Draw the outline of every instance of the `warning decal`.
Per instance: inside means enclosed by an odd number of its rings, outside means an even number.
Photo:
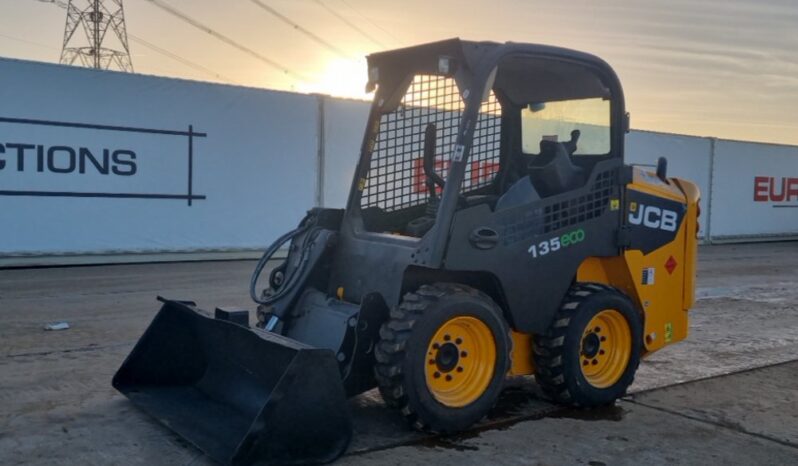
[[[642,285],[650,285],[654,284],[655,280],[655,269],[656,268],[652,267],[642,269]]]

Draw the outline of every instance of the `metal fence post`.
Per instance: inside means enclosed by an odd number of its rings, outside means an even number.
[[[324,207],[324,192],[325,170],[325,97],[324,95],[318,94],[316,96],[318,102],[317,113],[317,140],[318,144],[317,149],[317,171],[316,186],[315,201],[317,207]]]
[[[711,137],[709,139],[710,143],[709,178],[709,184],[707,196],[706,230],[706,240],[708,244],[712,244],[711,220],[714,203],[714,198],[713,194],[714,188],[714,168],[716,144],[717,138]]]

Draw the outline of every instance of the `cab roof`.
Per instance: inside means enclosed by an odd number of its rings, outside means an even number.
[[[570,49],[546,45],[508,42],[504,43],[492,42],[468,41],[455,38],[372,54],[368,56],[369,78],[367,88],[370,92],[379,84],[381,88],[394,89],[405,86],[409,76],[420,74],[441,74],[441,58],[447,58],[448,73],[453,75],[463,66],[471,77],[487,76],[497,65],[501,65],[495,84],[503,89],[511,100],[520,105],[530,102],[559,100],[588,97],[612,97],[623,100],[622,90],[616,74],[606,62],[595,55]]]

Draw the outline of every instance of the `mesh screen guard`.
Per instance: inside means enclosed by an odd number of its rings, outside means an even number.
[[[435,170],[442,178],[447,177],[458,131],[465,106],[455,80],[450,77],[430,75],[416,75],[397,108],[381,116],[371,156],[369,169],[360,202],[361,208],[377,207],[386,212],[393,212],[428,203],[428,193],[423,166],[424,133],[428,123],[434,123],[437,127]],[[501,106],[491,90],[488,100],[482,103],[474,134],[469,158],[461,191],[465,193],[472,192],[492,183],[499,169],[501,129]]]

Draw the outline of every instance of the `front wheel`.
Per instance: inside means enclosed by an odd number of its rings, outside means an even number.
[[[599,284],[574,284],[546,333],[536,336],[535,345],[536,379],[546,393],[556,401],[565,404],[589,407],[609,404],[624,395],[631,384],[639,364],[642,348],[642,323],[640,315],[625,294],[613,288]]]
[[[375,372],[383,398],[389,406],[399,409],[412,425],[419,429],[445,433],[461,431],[481,419],[494,404],[502,388],[505,375],[509,367],[510,331],[500,309],[490,297],[472,288],[457,284],[424,285],[413,293],[406,294],[401,303],[381,329],[379,342],[375,351],[377,361]]]

